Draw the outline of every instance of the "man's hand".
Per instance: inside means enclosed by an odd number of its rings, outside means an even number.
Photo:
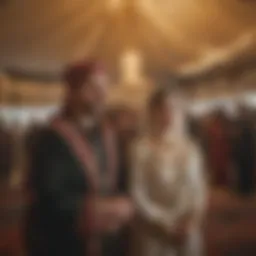
[[[125,225],[129,223],[129,222],[133,217],[134,213],[134,209],[132,204],[129,198],[123,197],[119,197],[117,198],[109,199],[108,212],[107,210],[104,214],[103,212],[102,220],[105,224],[106,225],[103,224],[105,230],[111,232],[117,231],[117,230],[121,228]]]
[[[133,217],[134,212],[134,208],[132,203],[130,199],[125,197],[121,197],[116,200],[116,210],[120,216],[124,217],[124,219],[129,219]]]
[[[119,218],[123,223],[127,222],[132,219],[132,218],[134,214],[134,208],[129,198],[123,197],[124,198],[120,198],[116,199],[116,210],[117,218]]]
[[[84,233],[84,231],[96,233],[114,232],[116,231],[125,225],[132,219],[134,212],[133,206],[131,202],[128,197],[115,197],[111,198],[97,197],[92,197],[86,199],[83,210],[79,218],[79,223],[83,223],[80,228]]]

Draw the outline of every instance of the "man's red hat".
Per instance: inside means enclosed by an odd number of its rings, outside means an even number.
[[[64,77],[63,77],[67,85],[72,89],[78,88],[85,84],[91,76],[96,74],[105,73],[103,66],[96,62],[90,61],[91,62],[82,61],[69,65],[64,72]]]

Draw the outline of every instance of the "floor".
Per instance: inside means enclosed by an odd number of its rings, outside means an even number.
[[[256,197],[241,199],[236,196],[222,190],[213,190],[209,196],[209,201],[204,232],[206,247],[208,256],[256,256]],[[0,256],[23,256],[24,250],[22,240],[22,227],[24,215],[26,207],[26,202],[20,190],[11,189],[11,190],[0,193]]]

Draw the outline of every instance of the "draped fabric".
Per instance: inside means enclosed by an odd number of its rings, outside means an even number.
[[[187,255],[200,255],[200,250],[199,241],[196,237],[198,220],[200,219],[204,203],[206,193],[202,169],[201,156],[195,146],[186,140],[182,141],[170,135],[163,138],[160,143],[155,144],[149,136],[145,136],[136,143],[134,150],[132,180],[132,194],[140,217],[150,223],[157,223],[163,230],[169,228],[174,230],[176,226],[183,217],[187,215],[195,215],[195,217],[188,240],[195,239],[198,241],[193,244],[194,248],[190,247],[189,243],[180,248],[176,247],[175,243],[163,241],[152,230],[151,234],[147,231],[143,232],[138,239],[142,242],[138,246],[142,251],[137,255],[146,256],[166,255],[172,256],[182,252],[188,250]],[[192,254],[192,250],[196,250],[196,254]]]

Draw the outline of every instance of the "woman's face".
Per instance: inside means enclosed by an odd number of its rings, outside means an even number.
[[[161,128],[165,128],[169,127],[172,123],[173,119],[173,110],[172,101],[170,97],[168,97],[158,106],[152,111],[152,118],[153,124],[158,124]]]

